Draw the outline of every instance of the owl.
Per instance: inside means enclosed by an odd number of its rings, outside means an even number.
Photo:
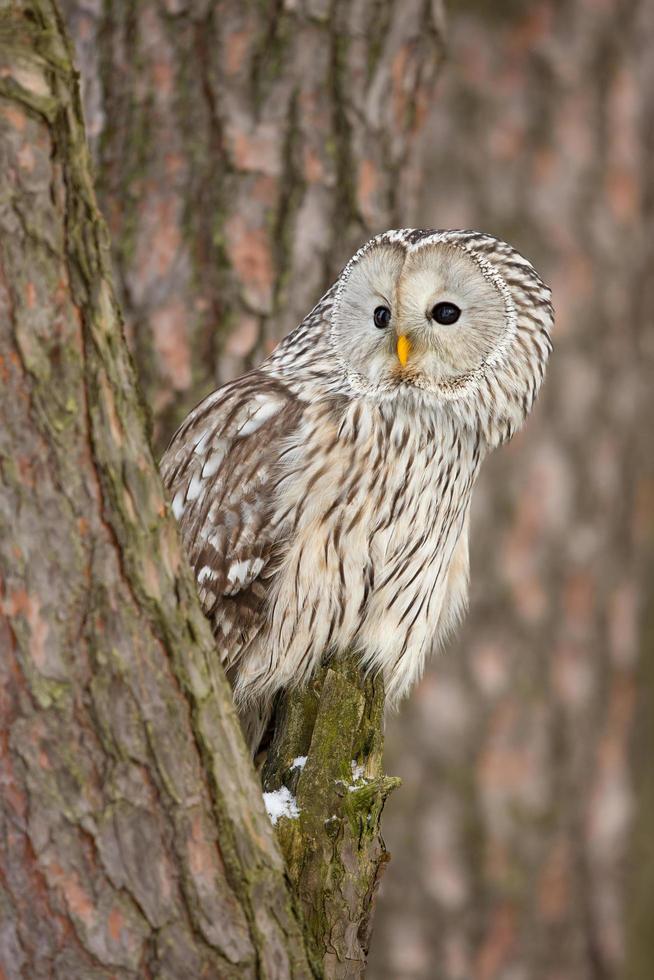
[[[362,246],[313,310],[258,368],[214,391],[191,412],[173,438],[162,460],[162,473],[183,540],[251,748],[256,750],[277,693],[307,681],[327,654],[354,649],[366,670],[383,672],[388,704],[398,703],[420,676],[426,660],[458,623],[467,602],[469,514],[473,487],[485,455],[512,436],[530,411],[544,377],[553,322],[550,292],[529,262],[507,244],[479,232],[404,229],[383,233]]]

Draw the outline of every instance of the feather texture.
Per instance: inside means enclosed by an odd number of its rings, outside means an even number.
[[[552,317],[549,293],[528,262],[503,243],[478,233],[405,231],[380,236],[361,250],[314,310],[259,368],[208,396],[185,420],[162,459],[162,473],[208,616],[242,716],[250,718],[249,735],[254,748],[275,692],[306,681],[329,650],[355,648],[366,666],[384,672],[389,701],[395,703],[419,677],[426,658],[456,624],[466,605],[468,574],[468,516],[473,485],[485,454],[512,435],[530,410],[544,375]],[[462,307],[458,328],[442,328],[430,321],[429,308],[443,298]],[[375,328],[372,313],[381,302],[392,311],[392,326],[386,333]],[[410,337],[410,355],[400,363],[397,357],[397,335]]]

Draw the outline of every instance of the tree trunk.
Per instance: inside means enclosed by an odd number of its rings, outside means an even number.
[[[0,772],[0,968],[6,977],[257,977],[360,976],[365,963],[375,884],[386,857],[379,831],[380,809],[394,782],[381,775],[381,692],[347,663],[334,665],[308,694],[289,703],[286,717],[312,702],[304,729],[278,728],[271,787],[293,780],[301,815],[278,825],[290,869],[287,874],[235,716],[156,471],[112,284],[107,233],[95,203],[71,56],[56,9],[48,0],[0,5],[0,368],[3,427],[0,431],[0,622],[2,693]],[[378,216],[385,225],[402,176],[406,178],[419,98],[433,76],[435,31],[428,5],[409,5],[400,19],[389,4],[335,5],[331,21],[317,4],[302,13],[277,10],[262,34],[255,31],[254,7],[107,4],[90,92],[100,79],[117,88],[104,107],[126,123],[103,134],[91,120],[105,204],[118,241],[115,258],[135,354],[161,430],[220,374],[213,332],[219,313],[223,339],[238,316],[241,353],[221,362],[226,373],[247,362],[243,342],[255,321],[258,351],[280,327],[284,303],[296,319],[311,289],[305,275],[291,304],[288,277],[307,262],[314,287]],[[145,122],[157,125],[175,117],[180,143],[151,144]],[[148,52],[112,74],[109,51],[147,42]],[[289,93],[290,52],[309,61]],[[279,86],[268,123],[258,122],[274,85]],[[309,755],[298,780],[288,752]],[[350,46],[347,40],[351,19],[362,33]],[[86,14],[68,10],[83,35]],[[387,105],[389,65],[394,96],[391,116]],[[306,946],[300,904],[309,912]],[[352,126],[355,111],[369,121]]]
[[[298,811],[297,819],[281,819],[278,833],[290,878],[302,904],[312,947],[328,978],[361,978],[366,966],[374,896],[388,857],[380,832],[379,820],[388,794],[400,781],[384,775],[381,767],[383,743],[382,730],[384,699],[382,678],[361,678],[355,657],[330,662],[312,682],[308,691],[296,691],[287,695],[277,713],[275,735],[264,771],[264,789],[277,796],[291,792]]]
[[[4,7],[0,32],[0,119],[3,160],[0,169],[0,369],[2,376],[0,575],[2,670],[1,952],[3,977],[61,977],[310,977],[310,972],[283,865],[232,707],[229,689],[215,662],[210,632],[200,610],[144,432],[144,420],[112,290],[106,232],[95,205],[71,58],[53,5],[45,0]]]

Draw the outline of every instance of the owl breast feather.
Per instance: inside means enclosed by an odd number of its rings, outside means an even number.
[[[203,603],[239,704],[270,698],[277,691],[307,680],[328,651],[356,648],[367,667],[384,672],[390,702],[398,700],[419,676],[427,656],[459,618],[466,601],[468,573],[468,514],[471,490],[479,465],[478,443],[468,434],[461,434],[452,418],[427,407],[419,393],[383,403],[334,395],[303,402],[278,379],[254,371],[210,396],[191,414],[165,454],[161,467]]]

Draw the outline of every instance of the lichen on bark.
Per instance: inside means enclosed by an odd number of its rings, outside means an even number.
[[[299,814],[293,817],[280,816],[276,828],[291,880],[301,902],[314,962],[327,978],[361,978],[366,962],[375,892],[388,857],[380,830],[380,818],[387,796],[401,781],[382,773],[384,689],[382,678],[363,674],[354,655],[329,660],[307,688],[286,694],[278,708],[274,737],[263,772],[264,790],[274,792],[285,786],[293,794]]]

